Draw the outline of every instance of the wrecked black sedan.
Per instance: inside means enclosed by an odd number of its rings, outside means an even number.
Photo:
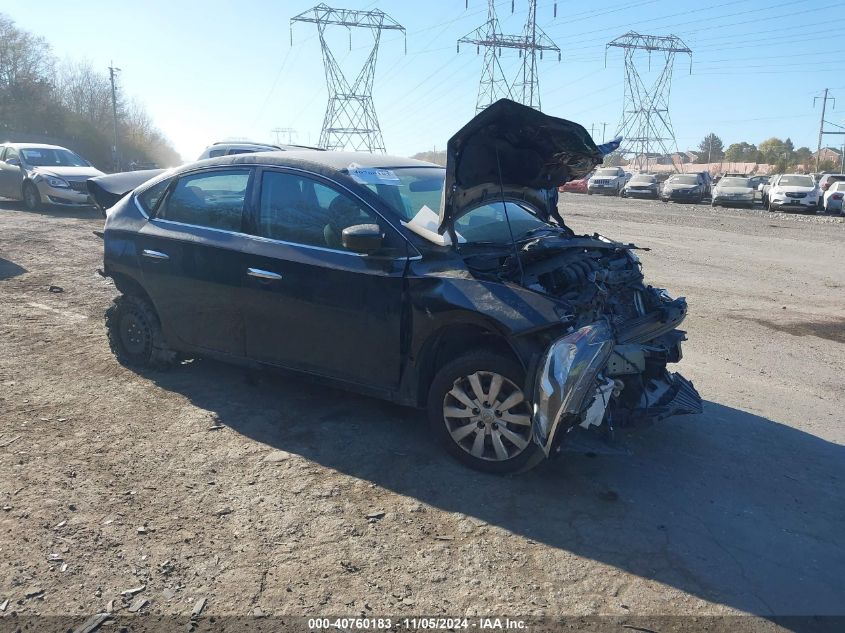
[[[456,458],[473,467],[494,472],[523,471],[558,450],[572,429],[616,427],[702,409],[693,385],[666,367],[680,360],[686,302],[645,284],[634,246],[595,235],[576,235],[563,223],[552,194],[560,184],[589,172],[603,157],[583,127],[504,100],[480,113],[449,141],[447,169],[424,162],[391,156],[333,152],[295,152],[239,155],[201,161],[160,175],[120,199],[109,211],[104,232],[104,272],[121,292],[105,315],[110,345],[121,363],[142,367],[170,365],[182,357],[199,355],[302,372],[334,385],[427,410],[432,432]]]

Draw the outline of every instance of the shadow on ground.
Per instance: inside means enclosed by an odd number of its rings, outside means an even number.
[[[49,205],[42,205],[37,211],[31,211],[26,208],[22,202],[9,199],[0,198],[0,204],[2,204],[3,210],[13,210],[31,214],[35,216],[82,219],[103,218],[102,213],[94,207],[61,207]]]
[[[27,270],[21,266],[9,260],[0,257],[0,281],[14,277],[27,272]]]
[[[567,455],[563,460],[547,463],[525,475],[509,478],[484,475],[462,467],[431,442],[424,414],[376,400],[312,385],[302,380],[264,374],[256,386],[248,385],[241,370],[209,361],[198,361],[153,377],[161,387],[186,395],[196,406],[218,413],[220,421],[245,436],[439,508],[475,517],[531,540],[580,555],[708,600],[760,615],[820,615],[845,613],[845,491],[845,448],[777,422],[709,401],[703,415],[673,418],[627,438],[633,455]]]

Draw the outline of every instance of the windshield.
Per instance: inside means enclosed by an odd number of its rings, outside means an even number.
[[[638,174],[633,176],[631,180],[632,183],[650,183],[655,181],[655,176],[651,175],[642,175]]]
[[[76,154],[66,149],[42,148],[26,148],[19,151],[25,163],[32,166],[44,166],[53,167],[60,166],[83,167],[88,167],[89,163]]]
[[[512,230],[513,239],[518,240],[534,229],[551,226],[542,221],[521,205],[510,201],[503,203],[499,201],[477,207],[456,220],[454,224],[457,235],[470,243],[477,242],[510,243]],[[510,230],[506,221],[510,220]],[[505,215],[505,206],[507,210],[507,219]]]
[[[596,171],[595,176],[600,177],[617,177],[619,174],[617,169],[600,169]]]
[[[780,178],[778,182],[778,186],[790,186],[811,187],[815,187],[815,183],[811,176],[795,175],[785,175]]]
[[[445,169],[438,167],[394,167],[351,171],[350,176],[373,191],[406,221],[410,221],[425,205],[435,213],[439,210],[445,178]]]
[[[730,177],[721,180],[719,184],[720,187],[745,187],[747,188],[751,186],[749,179]]]
[[[675,175],[669,178],[668,183],[676,184],[693,185],[699,184],[696,176],[682,175]]]

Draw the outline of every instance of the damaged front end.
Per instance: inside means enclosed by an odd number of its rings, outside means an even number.
[[[675,415],[702,412],[702,400],[690,381],[667,370],[667,364],[679,362],[685,333],[677,328],[687,315],[686,299],[670,297],[665,290],[645,285],[636,246],[613,241],[599,235],[575,235],[565,224],[549,192],[573,178],[582,177],[618,145],[619,140],[597,147],[581,125],[549,116],[522,105],[502,99],[479,114],[450,139],[447,148],[446,179],[438,232],[449,232],[456,246],[460,241],[455,227],[464,217],[465,232],[472,229],[473,213],[482,205],[500,204],[511,235],[511,244],[471,243],[456,247],[475,278],[523,287],[551,298],[565,334],[546,346],[533,377],[533,436],[547,456],[558,449],[567,432],[579,426],[616,428]],[[509,202],[529,207],[543,225],[514,236],[506,206]]]
[[[534,439],[548,455],[558,448],[565,433],[579,425],[586,428],[603,426],[609,430],[680,414],[701,413],[701,398],[688,380],[667,370],[667,365],[682,360],[681,344],[687,337],[678,327],[688,314],[686,298],[672,298],[665,290],[645,284],[635,245],[614,242],[599,235],[577,237],[563,228],[553,227],[534,237],[518,241],[514,252],[493,251],[470,253],[464,258],[471,272],[479,278],[494,278],[507,284],[516,284],[554,299],[559,320],[568,332],[547,346],[538,364],[534,378],[533,417]]]

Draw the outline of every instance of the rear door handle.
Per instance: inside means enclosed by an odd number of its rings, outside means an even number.
[[[282,280],[282,275],[280,274],[255,268],[248,268],[247,275],[261,279],[268,280]]]
[[[165,253],[153,250],[147,249],[142,250],[142,255],[149,258],[159,260],[168,260],[170,256]]]

